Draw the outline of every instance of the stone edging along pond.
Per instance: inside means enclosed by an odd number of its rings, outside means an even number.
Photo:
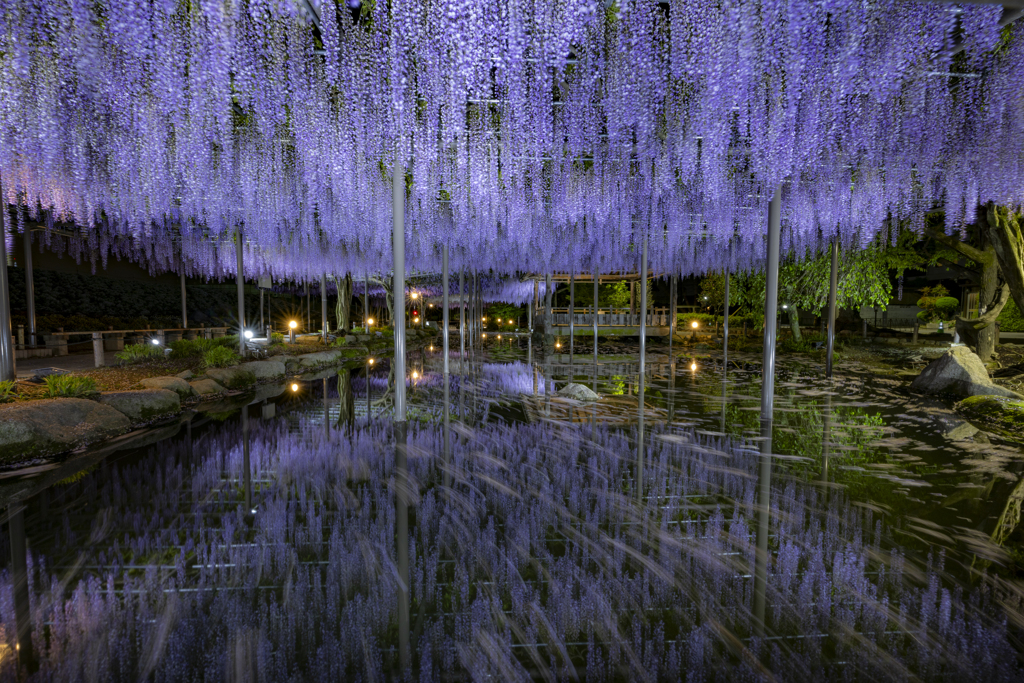
[[[218,398],[228,393],[253,389],[258,384],[282,380],[289,374],[299,374],[341,364],[368,355],[368,349],[348,347],[332,349],[276,359],[245,362],[235,366],[207,370],[204,376],[194,378],[189,370],[178,376],[153,377],[142,380],[143,390],[103,392],[89,398],[59,398],[35,400],[6,406],[0,409],[0,466],[10,466],[62,453],[120,435],[132,429],[175,416],[194,401]]]

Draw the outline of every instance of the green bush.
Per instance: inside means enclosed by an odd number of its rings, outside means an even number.
[[[233,349],[237,349],[239,344],[238,335],[225,335],[225,336],[217,338],[211,340],[216,347],[224,347]]]
[[[1016,305],[1014,300],[1011,298],[1001,312],[997,320],[1000,327],[1000,331],[1009,332],[1024,332],[1024,316]]]
[[[275,332],[271,332],[271,344],[279,344],[284,343],[285,336],[283,333]]]
[[[188,340],[183,339],[172,342],[170,346],[171,350],[170,357],[176,359],[192,358],[201,357],[207,352],[218,346],[216,340],[200,338]]]
[[[918,300],[917,305],[924,310],[917,313],[917,318],[923,323],[928,323],[936,321],[950,321],[954,319],[961,306],[956,298],[948,296],[948,290],[940,284],[930,288],[926,287],[922,291],[923,296]]]
[[[90,377],[82,377],[69,374],[65,375],[49,375],[44,378],[46,389],[46,395],[50,397],[80,397],[92,394],[97,392],[95,380]]]
[[[124,349],[116,354],[115,358],[122,363],[127,364],[135,363],[153,359],[163,357],[163,347],[149,343],[125,345]]]
[[[217,368],[226,367],[235,364],[240,360],[240,356],[236,352],[229,348],[222,346],[217,346],[203,353],[203,366],[207,368]]]
[[[12,380],[8,380],[0,382],[0,403],[3,403],[13,401],[16,395],[16,383]]]

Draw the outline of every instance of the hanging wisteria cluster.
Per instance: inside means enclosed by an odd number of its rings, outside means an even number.
[[[941,555],[918,567],[885,539],[881,524],[837,492],[778,477],[772,491],[763,636],[759,634],[755,592],[758,476],[758,452],[727,440],[655,431],[640,469],[634,459],[636,432],[542,425],[484,426],[455,439],[450,461],[441,458],[441,429],[435,425],[411,428],[409,566],[403,570],[396,552],[398,482],[388,421],[357,424],[327,433],[314,423],[293,427],[281,420],[251,426],[251,459],[244,457],[237,425],[187,442],[162,446],[145,458],[100,470],[50,492],[46,538],[30,538],[31,629],[41,666],[32,680],[313,680],[565,680],[907,680],[1019,680],[1021,672],[997,593],[947,585]],[[400,675],[397,615],[402,572],[410,578],[412,676]],[[9,648],[15,628],[11,575],[0,573],[0,627]],[[251,467],[253,515],[243,501],[244,467]],[[0,671],[13,679],[15,657],[0,659]]]
[[[501,271],[635,268],[639,235],[651,236],[651,267],[698,273],[724,264],[747,268],[762,258],[767,199],[784,182],[785,248],[803,250],[837,234],[850,243],[869,239],[889,219],[917,222],[927,208],[944,205],[951,228],[971,220],[979,201],[1024,201],[1024,28],[999,29],[1001,8],[892,0],[670,0],[559,1],[405,0],[372,3],[241,0],[88,2],[84,0],[0,3],[0,180],[5,201],[20,207],[10,230],[23,230],[27,221],[75,224],[70,252],[103,261],[109,253],[147,262],[156,270],[185,268],[191,275],[219,276],[235,271],[234,239],[242,231],[247,275],[316,280],[322,272],[386,272],[391,262],[391,176],[396,162],[407,172],[406,249],[411,268],[439,270],[441,246],[450,246],[452,267]]]

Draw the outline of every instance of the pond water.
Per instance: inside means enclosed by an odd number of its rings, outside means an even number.
[[[772,423],[760,420],[760,357],[667,355],[657,346],[648,355],[641,403],[637,356],[540,356],[525,338],[505,338],[451,357],[449,443],[445,447],[443,358],[436,348],[409,354],[409,424],[405,457],[396,457],[387,362],[261,388],[256,397],[214,405],[144,433],[0,479],[0,501],[8,511],[0,548],[0,680],[15,680],[19,660],[34,681],[247,680],[588,680],[1021,680],[1022,607],[1016,572],[1024,451],[957,420],[946,404],[905,394],[897,382],[845,366],[831,382],[813,361],[780,359]],[[603,396],[595,404],[567,400],[553,393],[572,379]]]

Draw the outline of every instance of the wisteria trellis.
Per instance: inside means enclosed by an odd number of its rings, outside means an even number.
[[[407,252],[411,268],[439,270],[441,244],[452,247],[451,266],[495,271],[635,268],[635,230],[652,231],[651,267],[699,272],[730,262],[737,269],[761,259],[767,197],[776,183],[786,180],[784,247],[801,249],[838,234],[847,242],[869,239],[888,218],[915,221],[930,207],[944,205],[951,228],[971,219],[978,201],[1024,201],[1024,29],[1015,25],[1000,33],[998,6],[956,6],[899,0],[614,0],[394,0],[357,7],[331,0],[314,1],[315,21],[292,0],[37,0],[0,0],[0,179],[5,200],[23,207],[13,231],[30,221],[76,223],[76,236],[58,248],[100,259],[112,254],[146,262],[153,270],[176,269],[183,253],[189,274],[219,276],[234,272],[234,232],[241,227],[247,245],[246,274],[314,279],[324,272],[381,272],[390,268],[390,169],[397,153],[408,169]]]

